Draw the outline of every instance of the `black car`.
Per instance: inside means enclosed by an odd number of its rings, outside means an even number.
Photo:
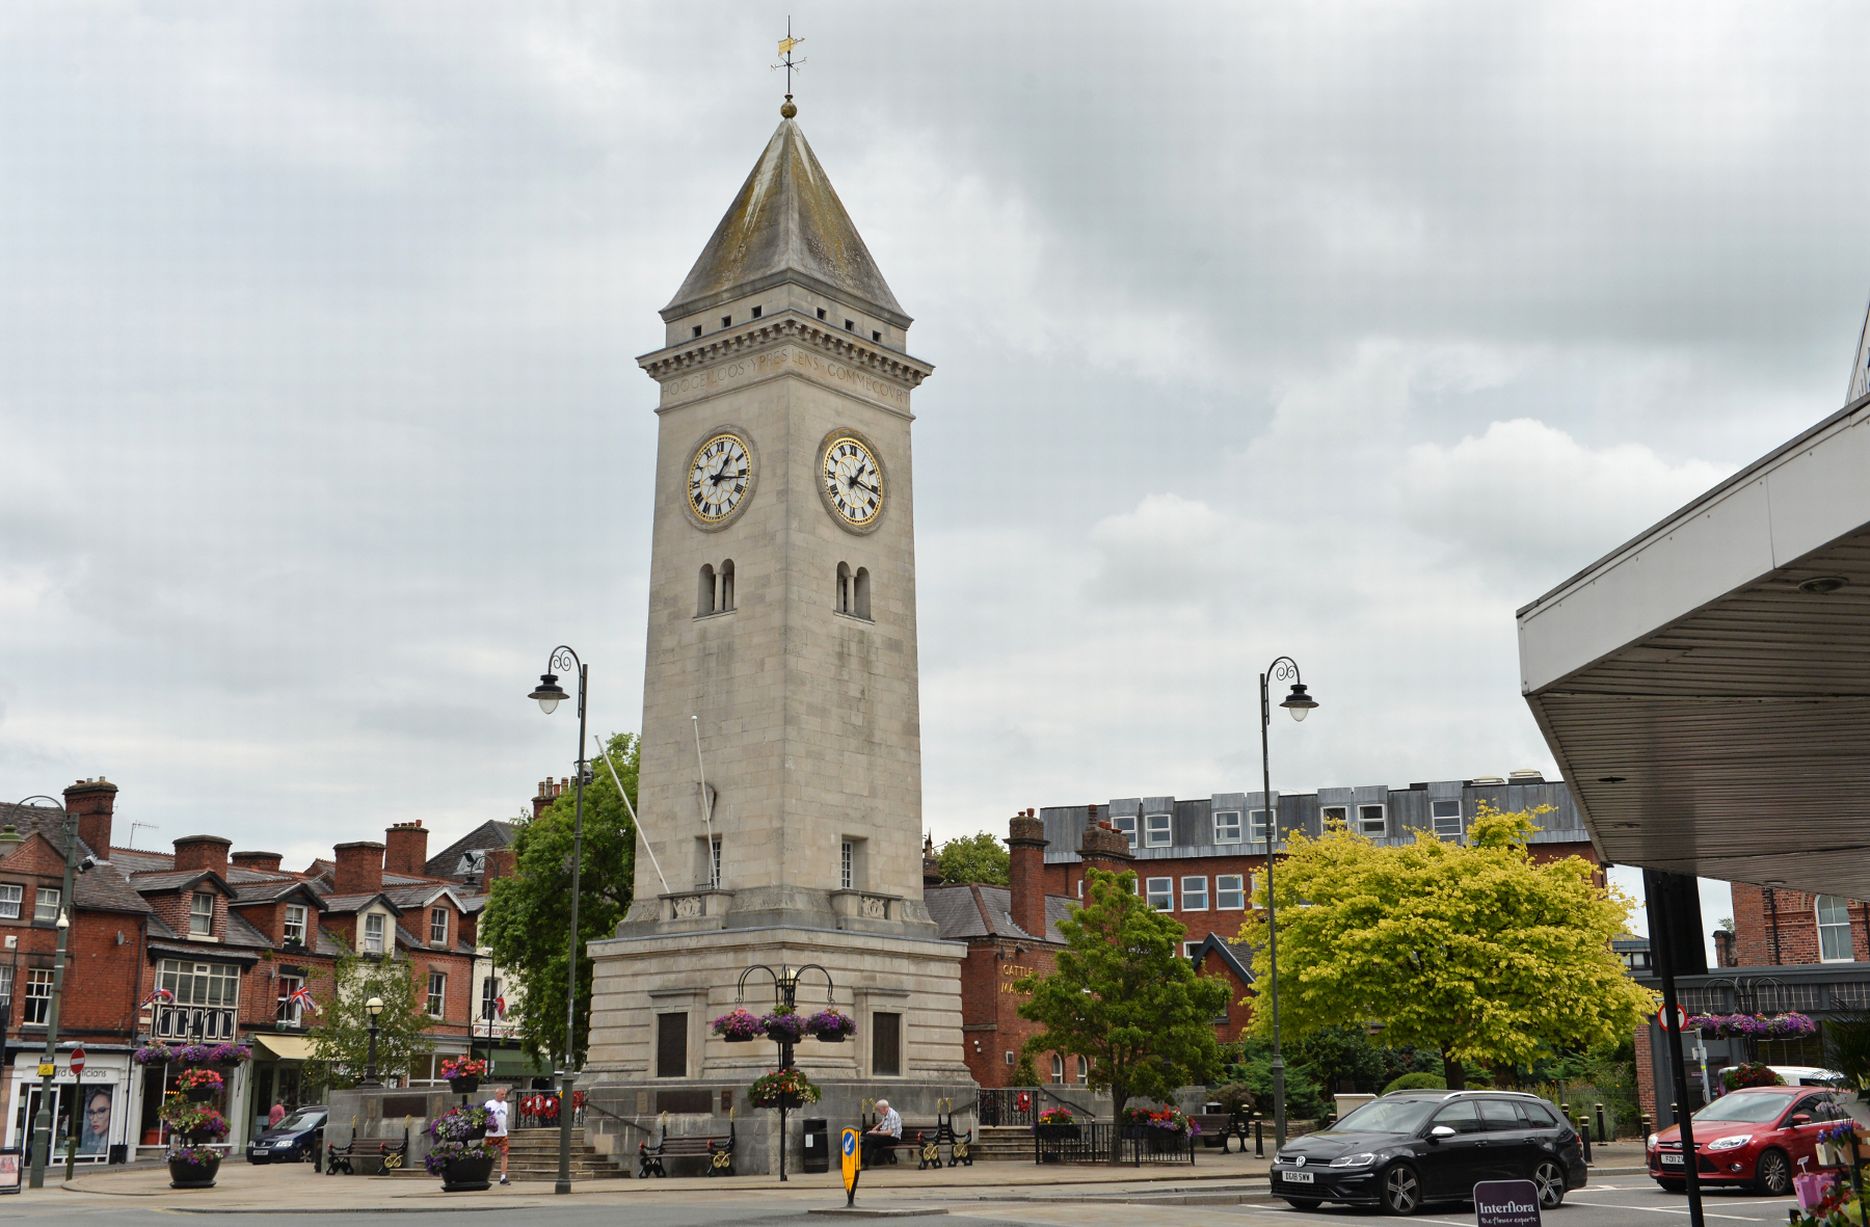
[[[1388,1212],[1407,1216],[1428,1202],[1471,1200],[1473,1186],[1480,1181],[1526,1179],[1533,1181],[1542,1208],[1560,1206],[1567,1191],[1586,1184],[1586,1169],[1579,1137],[1550,1103],[1535,1096],[1510,1091],[1396,1091],[1357,1108],[1331,1128],[1291,1140],[1277,1154],[1271,1172],[1272,1191],[1299,1209],[1312,1209],[1327,1201],[1380,1206]]]
[[[315,1161],[320,1151],[327,1112],[325,1106],[306,1106],[297,1109],[284,1118],[278,1126],[267,1128],[247,1143],[246,1156],[250,1163]]]

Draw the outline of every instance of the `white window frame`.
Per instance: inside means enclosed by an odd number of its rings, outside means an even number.
[[[1205,875],[1182,876],[1180,883],[1182,911],[1205,911],[1210,909],[1209,894],[1209,878]],[[1191,883],[1196,885],[1191,892]]]
[[[710,840],[709,855],[710,889],[721,889],[723,878],[723,852],[722,835],[713,835]]]
[[[479,1016],[483,1021],[493,1016],[494,1002],[500,995],[500,981],[495,977],[491,975],[483,977],[481,988],[481,1008]]]
[[[189,937],[206,937],[212,935],[214,915],[214,895],[210,892],[196,891],[191,893],[189,915]]]
[[[1352,829],[1349,804],[1330,804],[1320,806],[1320,831],[1327,829],[1329,825],[1334,819],[1340,823],[1347,829]]]
[[[276,980],[276,1005],[275,1020],[278,1025],[298,1028],[303,1026],[303,1000],[293,1000],[292,995],[305,986],[306,981],[304,977],[292,974],[281,974]]]
[[[1430,800],[1430,811],[1431,833],[1437,838],[1445,841],[1459,840],[1465,831],[1464,808],[1462,801],[1452,798],[1443,798]],[[1455,808],[1452,814],[1438,813],[1441,808],[1451,805]],[[1445,828],[1444,822],[1453,821],[1453,829]]]
[[[1063,1085],[1065,1081],[1065,1072],[1063,1059],[1061,1054],[1054,1052],[1052,1056],[1052,1082],[1056,1085]]]
[[[1242,873],[1215,876],[1215,910],[1245,910],[1247,905],[1246,878]],[[1230,894],[1239,899],[1239,903],[1231,904],[1224,901]],[[1224,884],[1230,882],[1234,884],[1231,888]]]
[[[17,920],[21,917],[24,899],[24,884],[7,882],[0,884],[0,919]]]
[[[38,886],[35,891],[33,923],[56,923],[59,915],[62,901],[62,889],[57,887]]]
[[[284,910],[282,940],[288,944],[296,944],[309,947],[309,908],[303,904],[287,904]]]
[[[157,984],[172,994],[172,1004],[179,1007],[190,1006],[239,1010],[240,969],[229,964],[165,958],[158,966]]]
[[[360,951],[369,954],[386,954],[386,918],[381,912],[368,912],[363,915],[360,936]]]
[[[1220,810],[1213,813],[1213,842],[1218,845],[1225,844],[1237,844],[1242,842],[1244,829],[1241,810]]]
[[[429,911],[429,945],[434,946],[446,946],[448,942],[449,924],[448,909],[444,907],[431,907]],[[437,933],[438,920],[440,930],[439,937]]]
[[[1151,877],[1147,879],[1146,896],[1148,903],[1158,911],[1171,912],[1175,910],[1174,877]]]
[[[1819,895],[1814,898],[1814,914],[1817,927],[1818,947],[1821,963],[1847,962],[1854,961],[1853,942],[1848,901],[1841,896]],[[1827,920],[1826,901],[1835,904],[1835,919]],[[1841,937],[1842,953],[1826,954],[1827,943],[1835,950]]]
[[[1137,828],[1138,820],[1135,815],[1118,815],[1111,818],[1111,826],[1120,833],[1125,835],[1130,849],[1135,850],[1138,846],[1138,833]]]
[[[852,840],[840,840],[840,888],[844,890],[852,890],[856,888],[855,860],[855,846]]]
[[[432,970],[428,972],[426,1006],[427,1017],[438,1020],[445,1018],[445,1005],[447,981],[447,973]]]
[[[1085,884],[1085,880],[1081,878],[1076,881],[1075,888],[1076,897],[1080,899],[1084,898]]]
[[[54,972],[52,968],[28,968],[20,1017],[22,1026],[47,1026],[53,988]],[[35,1002],[39,1006],[35,1018]]]
[[[1204,942],[1197,940],[1192,941],[1186,940],[1182,943],[1183,957],[1192,962]]]
[[[1248,840],[1252,843],[1267,843],[1270,837],[1269,810],[1264,808],[1248,810]]]
[[[1358,803],[1357,808],[1357,823],[1356,828],[1359,834],[1372,837],[1385,837],[1388,833],[1387,806],[1381,803]],[[1374,811],[1375,815],[1373,828],[1369,811]]]
[[[1151,813],[1144,816],[1144,843],[1146,847],[1169,847],[1173,844],[1172,815],[1167,813]]]
[[[1088,1084],[1089,1070],[1088,1058],[1082,1055],[1076,1057],[1080,1084]]]

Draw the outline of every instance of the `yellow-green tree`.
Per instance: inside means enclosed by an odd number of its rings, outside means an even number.
[[[1613,888],[1598,886],[1592,865],[1577,856],[1537,864],[1526,847],[1539,811],[1502,813],[1482,803],[1463,845],[1424,836],[1405,846],[1380,846],[1337,825],[1316,840],[1295,834],[1275,873],[1282,1034],[1295,1037],[1338,1025],[1382,1025],[1384,1043],[1439,1050],[1452,1088],[1464,1084],[1464,1060],[1494,1066],[1528,1066],[1542,1053],[1606,1043],[1627,1034],[1655,1008],[1655,994],[1630,980],[1610,943],[1625,932],[1632,901]],[[1257,910],[1239,934],[1255,950],[1253,969],[1262,986],[1268,974],[1265,913]],[[1270,1034],[1270,1010],[1258,1002],[1250,1031]],[[1264,877],[1255,879],[1255,904],[1264,908]]]

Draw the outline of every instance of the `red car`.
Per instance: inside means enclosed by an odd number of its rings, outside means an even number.
[[[1746,1088],[1730,1092],[1696,1112],[1693,1118],[1697,1167],[1701,1183],[1745,1185],[1777,1197],[1789,1193],[1801,1159],[1815,1165],[1816,1136],[1824,1127],[1849,1117],[1834,1091],[1793,1086]],[[1678,1125],[1649,1136],[1646,1147],[1649,1173],[1665,1191],[1679,1192],[1685,1189],[1685,1174]]]

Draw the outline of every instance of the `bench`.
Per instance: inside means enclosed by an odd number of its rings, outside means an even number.
[[[1229,1138],[1239,1138],[1241,1145],[1241,1153],[1245,1153],[1252,1142],[1252,1132],[1249,1115],[1245,1112],[1190,1114],[1189,1119],[1200,1128],[1200,1139],[1205,1146],[1212,1147],[1219,1146],[1225,1154]]]
[[[647,1141],[639,1143],[639,1165],[638,1178],[667,1177],[664,1160],[684,1158],[706,1158],[708,1176],[734,1175],[733,1158],[736,1141],[735,1129],[731,1119],[729,1133],[723,1137],[702,1135],[669,1137],[665,1122],[657,1142],[653,1147]]]
[[[876,1122],[874,1117],[865,1116],[863,1137],[867,1154],[881,1156],[883,1162],[894,1164],[898,1161],[895,1151],[900,1148],[911,1148],[918,1158],[918,1170],[966,1165],[972,1167],[973,1129],[958,1133],[954,1128],[952,1113],[945,1115],[939,1112],[935,1123],[904,1123],[901,1137],[893,1139],[867,1132]],[[944,1163],[941,1152],[943,1145],[948,1147],[948,1160]]]
[[[327,1175],[343,1174],[347,1175],[360,1174],[371,1175],[390,1174],[402,1168],[407,1158],[409,1142],[407,1132],[400,1143],[384,1139],[353,1138],[343,1147],[327,1144],[324,1171]]]

